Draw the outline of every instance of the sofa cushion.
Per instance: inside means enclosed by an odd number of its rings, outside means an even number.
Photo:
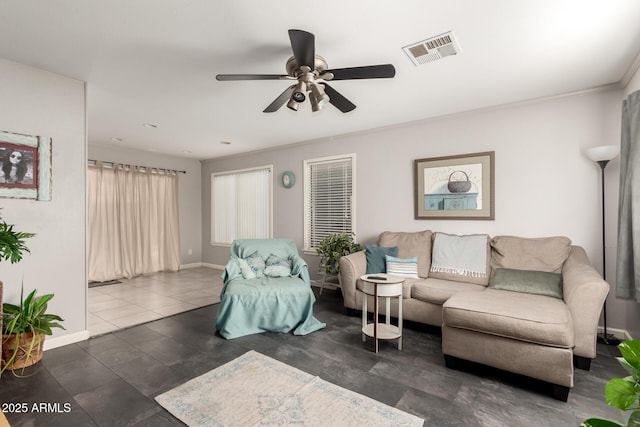
[[[489,262],[491,253],[490,238],[487,234],[477,235],[452,235],[444,233],[434,233],[431,268],[428,277],[485,285],[489,284]]]
[[[383,247],[381,246],[365,245],[366,265],[366,274],[386,273],[386,255],[396,256],[398,247]]]
[[[402,277],[411,278],[419,278],[418,273],[417,257],[407,258],[400,258],[387,255],[385,256],[386,262],[386,270],[387,274],[394,275]]]
[[[441,305],[453,295],[459,292],[468,291],[482,291],[486,289],[483,285],[451,281],[442,279],[429,278],[414,281],[412,282],[411,291],[411,297],[418,300],[435,304]]]
[[[562,267],[569,254],[571,242],[569,238],[561,236],[542,238],[526,238],[511,236],[495,236],[491,242],[492,252],[491,265],[493,272],[498,268],[509,268],[514,269],[543,271],[557,273],[561,273]]]
[[[443,323],[450,327],[465,329],[538,344],[566,348],[572,348],[574,344],[574,333],[572,319],[568,306],[560,299],[545,296],[506,291],[489,288],[482,292],[461,292],[454,295],[443,304]]]
[[[540,295],[544,295],[561,299],[563,298],[563,290],[562,275],[559,273],[553,273],[538,271],[498,268],[496,269],[492,284],[492,288],[510,291],[529,293]]]
[[[398,248],[397,256],[401,258],[406,258],[417,257],[418,261],[418,275],[423,278],[428,277],[431,263],[431,256],[432,232],[429,230],[418,232],[397,232],[385,231],[379,235],[378,242],[378,246],[394,246]]]

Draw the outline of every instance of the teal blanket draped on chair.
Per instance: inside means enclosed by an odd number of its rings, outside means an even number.
[[[323,328],[327,325],[313,317],[313,306],[315,298],[310,286],[310,279],[306,262],[298,254],[295,242],[290,239],[241,239],[233,241],[230,251],[230,259],[225,268],[223,275],[224,286],[221,295],[221,302],[216,321],[216,328],[223,337],[229,339],[262,332],[282,332],[287,333],[292,331],[296,335],[305,335]],[[244,278],[240,261],[248,258],[257,252],[264,261],[272,255],[291,261],[291,275],[284,277],[270,277]]]

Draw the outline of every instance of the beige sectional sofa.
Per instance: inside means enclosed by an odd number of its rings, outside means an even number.
[[[567,237],[525,238],[510,236],[490,237],[486,235],[458,236],[426,231],[419,232],[385,232],[379,235],[377,247],[397,248],[397,258],[415,262],[417,277],[405,279],[403,291],[403,319],[442,327],[442,348],[447,366],[453,367],[458,359],[468,360],[552,383],[554,397],[565,401],[573,384],[574,362],[578,368],[589,369],[590,362],[596,355],[596,337],[599,315],[610,287],[591,265],[583,248],[572,245]],[[362,251],[340,258],[340,275],[345,307],[349,310],[361,310],[363,294],[360,277],[367,273],[367,251]],[[391,306],[392,316],[397,316],[397,303]],[[484,272],[476,266],[482,259]],[[478,258],[469,260],[470,254]],[[476,267],[464,268],[475,263]]]

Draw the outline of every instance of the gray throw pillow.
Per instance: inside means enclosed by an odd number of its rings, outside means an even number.
[[[397,257],[398,247],[382,247],[370,245],[365,245],[365,251],[367,268],[366,269],[366,274],[371,274],[386,273],[386,255]]]
[[[498,268],[495,273],[491,287],[497,289],[520,292],[548,296],[563,299],[563,288],[562,277],[560,273],[553,273],[541,271]]]

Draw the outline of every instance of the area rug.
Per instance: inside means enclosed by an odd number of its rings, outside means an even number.
[[[239,426],[243,427],[258,426],[350,426],[374,427],[379,426],[422,426],[424,421],[420,418],[333,384],[254,351],[250,351],[232,361],[156,397],[156,401],[176,417],[189,426]]]

